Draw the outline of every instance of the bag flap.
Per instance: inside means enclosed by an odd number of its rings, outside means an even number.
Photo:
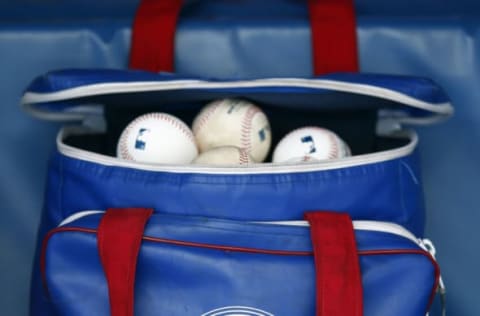
[[[435,122],[451,115],[453,111],[449,98],[443,90],[431,80],[417,77],[353,73],[337,73],[308,79],[304,78],[270,78],[251,80],[224,80],[189,78],[167,73],[154,73],[141,71],[123,70],[91,69],[93,70],[66,70],[51,72],[34,80],[26,90],[21,101],[23,107],[34,116],[51,120],[82,120],[92,115],[102,115],[102,109],[104,105],[114,106],[157,107],[161,110],[167,106],[198,107],[205,102],[220,98],[231,97],[245,98],[263,105],[296,109],[326,110],[365,109],[380,109],[379,116],[392,118],[401,123],[418,124]]]

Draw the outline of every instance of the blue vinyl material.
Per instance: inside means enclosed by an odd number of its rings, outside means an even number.
[[[275,315],[315,315],[315,275],[312,256],[288,256],[257,254],[182,246],[156,242],[144,241],[138,256],[135,293],[135,315],[204,315],[209,311],[228,306],[243,306],[260,309]],[[98,255],[95,234],[78,232],[59,232],[48,240],[45,257],[47,286],[57,314],[73,316],[90,315],[93,310],[100,315],[109,315],[107,287]],[[427,256],[420,254],[404,254],[360,255],[360,263],[362,274],[364,315],[374,316],[424,315],[435,285],[435,267]],[[154,215],[146,225],[145,236],[169,240],[220,246],[228,246],[255,249],[311,252],[310,232],[307,227],[292,227],[242,223],[203,218],[158,215]],[[405,238],[389,234],[367,231],[356,231],[358,251],[393,250],[422,250],[419,246]],[[68,226],[95,228],[101,215],[92,215]]]
[[[477,291],[480,280],[480,254],[475,251],[479,234],[477,228],[480,216],[476,210],[480,202],[478,191],[480,175],[480,151],[477,145],[480,138],[480,109],[477,105],[480,100],[479,83],[480,30],[478,1],[394,1],[365,0],[356,2],[359,11],[358,29],[361,69],[366,72],[429,77],[445,88],[456,107],[456,116],[443,124],[419,129],[421,139],[419,147],[427,209],[427,235],[434,240],[448,292],[448,314],[459,316],[480,314]],[[110,9],[108,1],[89,3],[85,1],[70,1],[73,5],[51,1],[46,4],[40,1],[2,1],[0,31],[0,93],[2,100],[0,121],[1,147],[0,164],[1,185],[0,196],[5,211],[0,214],[0,237],[3,252],[0,262],[0,305],[4,315],[27,315],[29,280],[46,174],[47,158],[53,147],[58,124],[36,121],[18,110],[17,104],[24,89],[34,77],[53,69],[106,67],[125,68],[127,64],[132,4],[115,2],[115,10]],[[207,77],[227,72],[219,66],[230,66],[229,73],[254,76],[257,67],[259,76],[265,76],[263,65],[249,57],[245,63],[230,64],[231,58],[227,55],[224,63],[218,63],[218,58],[208,67],[195,64],[193,70],[201,67]],[[308,47],[309,43],[302,43],[298,38],[306,38],[305,22],[285,15],[283,31],[294,28],[287,48],[283,39],[271,40],[270,45],[277,51],[291,52],[293,46],[301,52]],[[268,63],[271,73],[276,75],[284,67],[290,71],[307,73],[308,58],[289,55],[287,63]],[[219,32],[206,27],[210,22],[191,22],[191,31],[182,21],[180,38],[195,39],[209,32],[215,35]],[[197,59],[198,42],[190,47],[192,61]],[[221,46],[215,45],[220,57],[226,52]],[[259,47],[268,46],[263,35]],[[243,53],[236,56],[242,60],[249,56]],[[270,30],[273,38],[283,35]],[[262,52],[255,55],[266,62]],[[279,53],[268,56],[272,60]],[[437,309],[432,315],[440,315]],[[116,19],[125,14],[126,18]]]
[[[252,174],[247,168],[236,174],[221,173],[211,174],[202,171],[185,173],[175,169],[163,172],[143,170],[99,163],[59,152],[55,153],[50,164],[42,226],[40,236],[57,225],[66,217],[79,211],[134,206],[151,207],[161,213],[203,216],[251,221],[266,220],[301,220],[305,211],[312,210],[346,211],[355,219],[390,221],[404,226],[418,236],[423,236],[424,222],[423,191],[421,182],[418,157],[416,152],[374,163],[364,162],[352,167],[318,171],[298,172],[285,171],[278,173],[268,171],[260,174]],[[285,88],[279,87],[233,89],[240,97],[250,97],[252,92],[262,96],[262,101],[273,104],[287,94],[290,104],[279,104],[275,106],[306,106],[311,112],[327,103],[318,96],[329,95],[330,91],[324,90]],[[57,93],[70,90],[64,88],[64,81],[75,89],[79,88],[78,82],[89,88],[90,83],[99,84],[112,81],[112,74],[119,74],[120,81],[131,80],[129,73],[102,71],[77,71],[50,75],[37,80],[33,85],[36,90]],[[350,81],[360,81],[363,85],[388,82],[392,86],[396,84],[405,91],[412,91],[428,100],[448,100],[441,90],[429,81],[405,78],[401,78],[361,75],[343,75]],[[195,100],[207,98],[214,99],[219,91],[225,93],[224,89],[166,90],[162,96],[153,95],[152,105],[167,100],[174,102],[179,98]],[[34,290],[33,298],[35,315],[41,311],[39,300],[46,298]],[[63,108],[68,112],[61,100],[46,106],[53,112]],[[132,78],[141,83],[143,78],[152,78],[151,74],[134,72]],[[82,97],[77,105],[96,103],[95,97]],[[129,97],[125,93],[109,94],[110,98],[122,100]],[[423,83],[426,88],[420,85],[415,90],[415,82]],[[106,79],[98,83],[97,74]],[[353,105],[358,101],[353,93]],[[340,106],[336,110],[344,107],[339,97]],[[167,76],[174,82],[175,77]],[[135,93],[137,98],[143,94]],[[78,80],[75,74],[81,74]]]
[[[68,90],[83,87],[94,86],[100,84],[132,83],[150,83],[172,81],[184,81],[198,80],[205,82],[228,82],[235,83],[235,79],[226,80],[210,79],[202,77],[187,77],[171,73],[155,73],[144,71],[105,69],[76,69],[74,70],[61,70],[54,72],[50,72],[35,79],[27,88],[25,93],[35,93],[45,95],[68,91]],[[410,76],[396,76],[385,74],[347,73],[334,73],[311,78],[312,82],[326,80],[330,82],[347,83],[362,85],[366,88],[370,87],[377,88],[382,88],[405,95],[418,100],[435,104],[445,103],[451,101],[443,89],[430,79]],[[277,93],[287,89],[279,84],[272,84],[268,86],[261,86],[257,88],[260,92],[266,93],[270,91]],[[254,90],[250,88],[239,88],[222,88],[226,90],[243,91]],[[315,90],[312,88],[298,88],[298,91],[293,87],[291,92],[300,92],[304,90]],[[331,93],[330,89],[318,89],[320,94]],[[112,90],[104,93],[100,91],[99,95],[112,93]],[[55,111],[55,105],[51,105],[50,111]],[[82,101],[88,103],[89,99]],[[83,97],[89,97],[86,93]],[[62,99],[68,100],[67,96]]]
[[[237,97],[246,98],[254,102],[280,107],[300,109],[317,110],[365,109],[391,109],[408,117],[449,116],[453,111],[450,104],[450,100],[444,91],[432,81],[424,78],[371,74],[338,73],[311,78],[307,83],[310,85],[326,83],[331,84],[342,84],[344,90],[346,84],[351,84],[349,92],[331,87],[289,86],[287,81],[283,86],[281,81],[267,85],[254,86],[257,82],[214,80],[204,80],[197,78],[190,78],[166,73],[160,74],[138,71],[123,71],[106,69],[70,70],[49,73],[35,79],[27,89],[23,101],[35,111],[51,114],[60,113],[57,117],[61,119],[63,113],[69,113],[77,107],[95,104],[101,105],[106,103],[105,97],[108,97],[108,105],[128,104],[137,106],[158,105],[164,103],[175,105],[181,103],[195,103],[229,97]],[[199,84],[219,84],[228,83],[233,86],[204,88],[198,87],[185,87],[191,81],[199,80]],[[158,88],[152,87],[147,91],[134,87],[139,84],[158,84]],[[163,90],[160,85],[175,82],[179,87]],[[414,102],[425,102],[430,108],[426,109],[412,106]],[[408,104],[395,95],[411,99],[412,104]],[[121,85],[121,87],[106,89],[106,85]],[[142,103],[138,104],[139,93],[142,97]],[[130,85],[132,90],[125,92]],[[373,89],[382,89],[378,93]],[[251,86],[244,86],[247,82]],[[63,93],[62,97],[56,96]],[[393,96],[387,96],[388,92]]]
[[[0,19],[17,21],[46,20],[50,19],[64,21],[69,21],[81,19],[99,19],[107,17],[111,19],[132,17],[140,0],[104,0],[100,1],[90,0],[71,0],[67,1],[57,0],[18,0],[14,1],[0,0]],[[461,15],[461,16],[478,14],[480,10],[480,3],[475,0],[442,1],[432,0],[394,0],[386,2],[381,0],[354,0],[357,14],[363,16],[417,16],[421,17],[430,16]],[[280,15],[305,14],[305,8],[301,5],[303,0],[280,1],[276,0],[263,0],[259,2],[255,0],[242,0],[235,11],[236,15],[250,16],[254,13],[262,13],[267,16]],[[200,3],[202,6],[193,7],[197,15],[202,14],[207,17],[231,14],[232,10],[232,1],[206,0],[183,0],[190,6]],[[242,10],[242,5],[248,8]]]
[[[418,157],[415,152],[395,159],[391,158],[375,163],[360,163],[354,167],[318,171],[251,174],[247,168],[238,174],[210,174],[206,172],[184,173],[174,169],[164,172],[158,172],[105,165],[57,152],[50,163],[44,218],[40,235],[59,224],[66,217],[78,211],[135,206],[151,207],[162,213],[204,216],[252,221],[265,220],[301,220],[305,211],[313,210],[347,211],[353,218],[394,222],[404,226],[418,236],[422,236],[424,227],[423,189],[421,184]],[[361,97],[354,93],[334,93],[334,101],[326,102],[324,96],[329,96],[333,91],[277,86],[238,88],[175,89],[151,96],[150,104],[160,104],[166,100],[170,102],[190,101],[219,98],[218,94],[232,93],[255,100],[255,95],[260,95],[263,102],[289,108],[293,105],[313,111],[326,106],[339,110],[353,104],[362,104]],[[165,81],[163,77],[141,72],[96,71],[68,71],[46,75],[37,79],[27,91],[46,95],[74,91],[84,87],[121,82],[133,83]],[[438,86],[425,79],[372,75],[336,74],[326,78],[330,80],[360,83],[364,87],[384,87],[424,101],[444,103],[449,99]],[[72,104],[59,101],[52,103],[41,104],[40,108],[53,112],[68,112]],[[85,94],[72,105],[99,104],[96,99]],[[130,96],[120,90],[117,94],[108,92],[110,98],[123,101]],[[382,105],[376,98],[372,98],[369,107]],[[42,296],[36,291],[32,298],[38,301]],[[143,96],[144,92],[134,92],[132,98]],[[167,75],[166,79],[176,82],[176,76]],[[288,102],[277,101],[288,95]],[[33,310],[40,311],[39,305],[35,304]],[[396,104],[401,108],[407,106]]]
[[[67,216],[80,211],[135,206],[151,207],[162,213],[208,216],[241,220],[302,220],[304,211],[317,210],[348,211],[354,219],[372,219],[399,223],[419,236],[423,234],[424,220],[423,195],[418,164],[418,155],[414,154],[380,163],[315,172],[268,174],[252,174],[246,173],[236,175],[197,173],[156,172],[120,167],[114,167],[72,158],[56,153],[51,161],[47,187],[44,229],[50,229],[56,226]]]

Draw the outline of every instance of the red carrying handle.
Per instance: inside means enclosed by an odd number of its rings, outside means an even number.
[[[341,315],[356,316],[363,316],[363,296],[361,275],[354,231],[352,220],[348,214],[329,212],[309,212],[304,216],[310,224],[316,276],[316,316],[337,316]]]
[[[308,0],[308,5],[311,29],[313,73],[319,75],[334,72],[358,72],[358,61],[355,14],[353,0]],[[130,61],[130,68],[158,72],[163,71],[174,72],[174,45],[176,25],[184,0],[142,0],[138,8],[133,25]]]
[[[99,225],[97,235],[97,241],[100,258],[108,284],[109,293],[110,311],[111,316],[134,316],[134,289],[137,259],[143,235],[145,224],[153,213],[152,209],[111,209],[106,212]]]
[[[316,316],[363,316],[363,311],[361,277],[352,222],[348,215],[331,212],[313,212],[306,214],[306,219],[310,222],[316,274]],[[104,216],[98,228],[97,239],[99,254],[108,284],[111,316],[134,316],[134,289],[136,264],[145,225],[152,213],[151,209],[109,209]]]

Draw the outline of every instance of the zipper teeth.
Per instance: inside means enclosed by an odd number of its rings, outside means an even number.
[[[403,227],[395,223],[378,221],[353,221],[354,230],[359,230],[379,232],[387,233],[403,237],[410,240],[424,249],[424,246],[421,240],[415,237],[415,235]],[[72,223],[82,218],[92,215],[105,213],[105,211],[99,210],[87,210],[72,214],[61,222],[58,227],[64,226]],[[305,221],[255,221],[246,223],[257,224],[299,227],[309,227],[309,223]]]
[[[407,145],[395,149],[368,154],[353,156],[335,160],[319,162],[299,164],[284,164],[262,163],[246,166],[241,166],[217,167],[194,165],[165,164],[158,165],[133,162],[117,158],[91,152],[73,147],[63,143],[63,139],[70,133],[76,130],[81,131],[79,127],[69,127],[61,130],[57,137],[57,147],[60,153],[71,158],[83,160],[109,166],[116,166],[151,171],[177,173],[229,174],[261,174],[298,173],[312,171],[319,171],[343,168],[375,163],[387,161],[406,156],[412,153],[418,142],[418,138],[415,132],[409,130],[398,133],[395,137],[407,137],[411,140]]]

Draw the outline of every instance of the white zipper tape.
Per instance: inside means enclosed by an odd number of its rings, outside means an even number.
[[[362,230],[369,231],[382,232],[392,234],[403,237],[410,240],[415,243],[421,246],[421,241],[412,233],[405,228],[397,224],[389,222],[377,221],[353,221],[354,230]],[[309,227],[309,222],[300,220],[298,221],[264,221],[252,222],[254,223],[275,225],[294,226]]]
[[[415,237],[414,234],[409,231],[405,228],[395,223],[378,221],[353,221],[353,226],[355,230],[361,230],[379,232],[392,234],[403,237],[410,240],[429,252],[425,247],[422,240]],[[87,210],[78,212],[71,215],[62,221],[58,226],[60,227],[74,222],[82,218],[92,215],[105,213],[105,211],[99,210]],[[308,227],[309,223],[306,221],[253,221],[247,222],[254,224],[276,225],[283,226],[291,226]]]
[[[42,112],[31,105],[37,103],[52,102],[90,96],[120,93],[139,92],[194,89],[218,89],[241,88],[276,87],[281,86],[286,88],[291,87],[322,89],[359,94],[386,99],[437,114],[441,116],[453,114],[453,108],[450,103],[434,104],[416,99],[405,94],[385,88],[362,84],[323,79],[278,78],[272,78],[270,79],[261,79],[244,81],[222,82],[211,82],[199,80],[183,80],[152,82],[148,81],[144,82],[120,82],[93,84],[64,90],[56,92],[42,93],[26,92],[22,98],[21,102],[27,111],[32,112]]]
[[[298,173],[316,171],[320,171],[343,168],[383,162],[407,156],[413,152],[418,142],[418,138],[415,132],[408,130],[400,131],[387,137],[396,138],[406,138],[410,140],[408,144],[398,148],[369,154],[358,155],[332,160],[300,164],[296,163],[259,163],[246,166],[238,165],[234,165],[225,167],[187,164],[183,165],[177,164],[150,164],[135,162],[96,153],[74,147],[64,143],[64,139],[68,136],[74,134],[88,133],[88,131],[80,127],[73,126],[63,128],[59,133],[57,137],[57,147],[60,153],[69,157],[108,166],[116,166],[158,172],[183,173],[222,174],[267,174]]]

